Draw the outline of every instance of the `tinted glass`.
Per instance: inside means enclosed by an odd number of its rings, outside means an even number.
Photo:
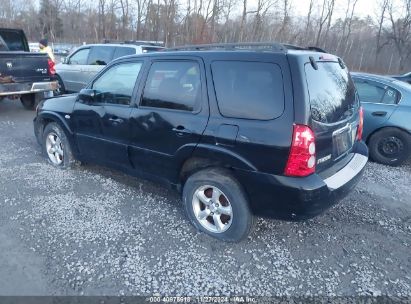
[[[380,103],[390,104],[394,104],[398,101],[399,94],[396,90],[388,86],[385,86],[382,84],[375,83],[373,82],[356,79],[354,79],[355,85],[361,102]]]
[[[337,62],[318,62],[318,70],[314,69],[311,64],[305,64],[305,70],[309,93],[311,108],[311,115],[314,120],[325,123],[334,123],[345,119],[353,115],[354,109],[357,105],[355,89],[354,84],[346,68],[343,70]]]
[[[115,48],[116,47],[106,46],[95,46],[91,48],[90,55],[88,59],[88,64],[91,65],[107,65],[113,59],[113,55]]]
[[[228,117],[251,119],[266,120],[272,119],[280,116],[284,109],[284,91],[282,74],[279,65],[269,63],[232,61],[217,61],[212,63],[212,68],[213,78],[219,109],[222,115]]]
[[[113,60],[114,59],[125,56],[129,55],[136,54],[136,50],[134,48],[126,47],[116,47],[114,54]]]
[[[359,80],[355,80],[354,79],[357,90],[361,102],[367,102],[380,103],[383,98],[385,91],[383,88],[364,81]]]
[[[142,63],[138,62],[134,62],[132,63],[124,63],[116,65],[109,69],[94,82],[93,89],[97,91],[98,102],[102,103],[119,104],[126,105],[130,104],[133,91],[137,78],[141,69]]]
[[[25,51],[25,47],[23,39],[19,32],[7,31],[1,33],[1,37],[5,44],[6,44],[7,48],[2,47],[4,48],[2,49],[7,49],[11,51]],[[0,41],[0,45],[2,44]]]
[[[200,70],[197,62],[185,61],[168,61],[166,62],[156,62],[152,64],[147,79],[141,104],[143,106],[181,110],[189,111],[193,111],[198,102],[201,97],[201,91]]]
[[[142,52],[144,53],[148,53],[160,51],[164,49],[165,48],[157,47],[142,47]]]
[[[85,65],[87,64],[87,60],[89,53],[90,49],[86,48],[88,49],[82,49],[78,51],[70,57],[69,63],[73,65]]]

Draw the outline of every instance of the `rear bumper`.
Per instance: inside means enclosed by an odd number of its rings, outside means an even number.
[[[337,203],[347,195],[357,184],[361,178],[368,159],[368,151],[364,143],[361,143],[363,146],[360,153],[353,153],[350,155],[351,159],[347,165],[333,175],[324,179],[319,174],[313,174],[307,177],[300,178],[281,176],[252,172],[238,171],[238,177],[246,189],[251,201],[251,208],[256,215],[267,217],[291,220],[301,220],[315,217]]]
[[[0,84],[0,96],[20,95],[27,94],[42,92],[53,91],[58,89],[58,81],[48,81],[46,82],[23,83],[12,83]]]

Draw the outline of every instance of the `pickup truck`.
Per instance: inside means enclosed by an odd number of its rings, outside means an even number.
[[[58,89],[58,83],[54,78],[55,71],[54,66],[54,62],[49,58],[47,54],[39,53],[30,53],[28,43],[25,35],[23,31],[18,29],[10,29],[0,28],[0,100],[4,98],[20,99],[23,105],[27,109],[34,109],[39,101],[44,98],[44,92],[54,91]]]

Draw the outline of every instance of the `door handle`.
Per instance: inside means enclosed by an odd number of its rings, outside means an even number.
[[[112,124],[120,124],[124,122],[124,120],[120,118],[116,117],[112,117],[108,119]]]
[[[173,131],[178,135],[176,136],[181,136],[188,135],[192,134],[192,131],[188,129],[187,129],[183,126],[178,126],[172,129],[172,131]]]
[[[386,116],[387,112],[383,111],[375,111],[377,112],[372,112],[372,115],[375,116],[383,117]]]

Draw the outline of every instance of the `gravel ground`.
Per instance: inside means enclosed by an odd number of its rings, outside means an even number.
[[[411,296],[411,163],[399,168],[391,168],[373,163],[368,164],[364,178],[353,193],[338,205],[317,218],[303,222],[289,222],[259,219],[255,232],[246,240],[238,244],[227,244],[219,242],[195,231],[185,219],[178,194],[153,183],[130,177],[102,167],[87,165],[66,171],[53,168],[42,157],[32,131],[33,112],[26,111],[16,102],[2,101],[0,108],[0,295],[154,295],[276,295],[320,295],[335,296],[370,295]]]

